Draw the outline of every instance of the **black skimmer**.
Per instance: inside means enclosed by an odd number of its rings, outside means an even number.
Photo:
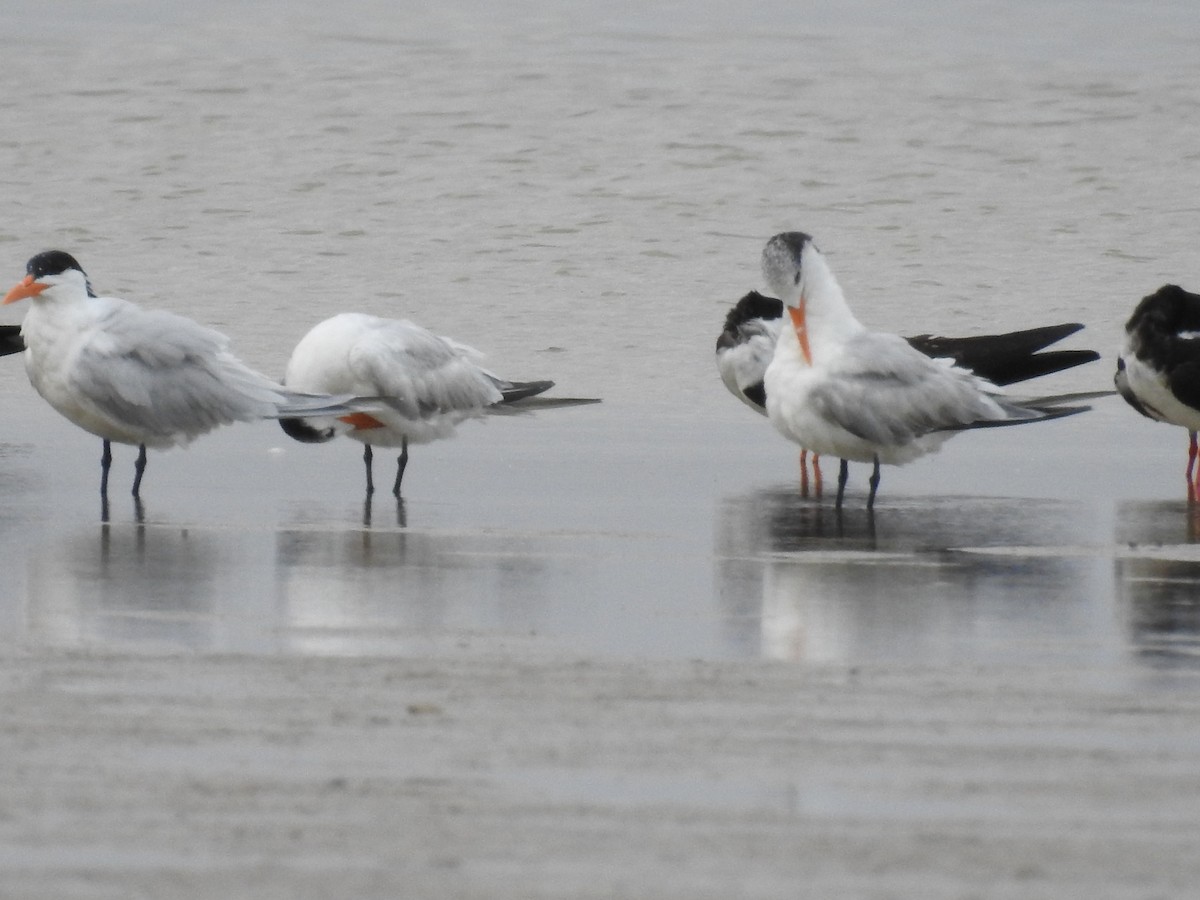
[[[1142,299],[1127,322],[1125,340],[1119,355],[1114,380],[1118,392],[1138,412],[1154,420],[1183,427],[1189,432],[1189,447],[1186,474],[1189,500],[1194,502],[1200,489],[1200,472],[1195,472],[1198,447],[1197,434],[1200,429],[1200,295],[1191,293],[1176,285],[1168,284]]]

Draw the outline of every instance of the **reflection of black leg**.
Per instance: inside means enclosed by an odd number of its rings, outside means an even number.
[[[1189,445],[1188,464],[1186,472],[1188,503],[1195,503],[1197,499],[1196,494],[1196,482],[1193,476],[1197,458],[1198,450],[1198,441],[1196,432],[1189,432]]]
[[[372,495],[374,491],[372,472],[373,454],[371,444],[366,444],[363,456],[366,472],[366,492],[368,496]]]
[[[140,486],[147,463],[147,459],[146,446],[143,444],[139,446],[139,454],[135,462],[135,478],[133,483],[132,494],[135,498],[140,498]]]
[[[111,466],[112,458],[110,441],[104,438],[101,461],[102,476],[101,480],[100,491],[102,498],[107,498],[107,488],[109,471]]]
[[[840,463],[838,482],[838,488],[835,505],[835,509],[841,509],[843,501],[844,492],[848,479],[848,461],[843,458]]]
[[[398,468],[393,490],[393,494],[399,499],[401,490],[401,483],[408,460],[408,449],[407,438],[402,438],[402,451],[398,459]]]
[[[878,455],[874,455],[874,465],[872,474],[869,480],[870,490],[867,505],[868,510],[873,508],[877,490],[880,480],[880,463]]]

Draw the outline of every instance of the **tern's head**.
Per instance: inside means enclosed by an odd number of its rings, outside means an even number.
[[[87,296],[95,296],[85,273],[72,255],[60,250],[51,250],[37,254],[27,262],[25,278],[12,288],[3,300],[4,305],[24,299],[36,297],[47,290],[61,286],[74,290],[85,292]]]
[[[805,263],[818,252],[810,236],[802,232],[786,232],[774,236],[767,242],[762,254],[762,272],[766,285],[788,305],[795,305],[802,291],[802,283],[805,273]]]

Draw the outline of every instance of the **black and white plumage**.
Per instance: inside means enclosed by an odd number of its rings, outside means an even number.
[[[4,356],[22,352],[24,351],[25,346],[20,334],[20,326],[14,325],[0,325],[0,356]]]
[[[1183,427],[1189,432],[1189,453],[1186,473],[1189,499],[1194,501],[1200,489],[1200,472],[1196,472],[1197,434],[1200,430],[1200,295],[1191,293],[1176,285],[1168,284],[1142,299],[1126,324],[1124,342],[1119,354],[1114,381],[1118,392],[1138,412],[1154,420]]]
[[[999,386],[948,360],[932,359],[896,335],[868,331],[851,311],[826,260],[806,233],[792,232],[775,235],[764,247],[762,265],[765,284],[781,297],[786,309],[774,353],[764,376],[767,414],[781,434],[816,454],[837,456],[842,460],[837,501],[840,507],[850,460],[874,464],[867,506],[872,508],[879,480],[879,464],[902,465],[936,450],[951,436],[966,429],[1042,421],[1081,412],[1089,407],[1064,405],[1061,398],[1016,403],[1005,398]]]
[[[186,318],[162,310],[147,310],[120,298],[96,296],[80,264],[68,253],[58,250],[42,252],[28,260],[26,277],[7,293],[4,304],[30,298],[32,304],[21,325],[27,373],[35,390],[68,420],[103,440],[101,495],[106,496],[112,441],[140,447],[132,493],[137,498],[146,463],[146,449],[184,446],[196,437],[224,424],[308,413],[351,412],[340,398],[302,394],[289,390],[245,365],[230,352],[226,336]]]
[[[365,444],[364,456],[368,496],[374,491],[372,472],[373,446],[401,448],[393,492],[399,498],[410,443],[424,443],[453,436],[458,423],[491,414],[599,402],[568,398],[534,398],[553,386],[553,381],[510,382],[479,366],[480,352],[449,338],[441,337],[412,322],[356,313],[341,313],[314,326],[297,344],[286,368],[284,383],[294,389],[370,396],[380,403],[374,411],[331,418],[312,417],[281,419],[280,424],[293,439],[310,443],[325,442],[341,434]]]
[[[945,360],[997,385],[1005,386],[1065,370],[1101,358],[1097,351],[1073,349],[1046,351],[1047,347],[1081,330],[1082,323],[1062,323],[992,335],[948,337],[923,334],[904,338],[912,347],[931,358]],[[767,415],[763,377],[773,355],[783,321],[783,302],[751,290],[730,309],[716,345],[716,362],[723,381],[732,394],[763,415]]]

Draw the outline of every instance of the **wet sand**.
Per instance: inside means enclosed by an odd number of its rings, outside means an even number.
[[[795,666],[757,662],[643,662],[547,657],[532,643],[462,635],[437,651],[400,658],[325,659],[301,656],[137,656],[90,653],[10,653],[5,657],[0,709],[6,814],[0,820],[5,895],[16,897],[561,897],[700,898],[808,896],[935,897],[1002,896],[1073,898],[1184,896],[1200,879],[1196,790],[1200,759],[1200,703],[1194,674],[1120,678],[1084,668],[868,666]]]
[[[363,897],[1153,897],[1182,896],[1198,879],[1200,694],[1194,595],[1200,570],[1182,502],[944,494],[946,473],[988,471],[969,451],[1004,453],[968,436],[935,467],[892,477],[872,523],[852,507],[840,519],[824,504],[724,463],[755,456],[738,428],[699,442],[686,426],[659,426],[652,463],[636,466],[646,447],[615,445],[584,467],[571,438],[591,429],[614,434],[602,412],[522,422],[497,421],[413,459],[403,528],[380,499],[363,525],[357,448],[277,459],[275,433],[264,426],[153,460],[145,523],[137,524],[127,498],[116,498],[110,524],[97,523],[92,492],[22,493],[0,538],[17,602],[7,605],[0,712],[5,812],[0,818],[0,865],[5,895],[24,898]],[[251,505],[241,480],[198,494],[182,486],[248,447],[244,478],[260,483]],[[631,484],[623,502],[605,506],[605,472]],[[572,466],[586,488],[545,493]],[[541,465],[520,465],[525,440],[543,445]],[[1038,459],[1053,469],[1054,443]]]

